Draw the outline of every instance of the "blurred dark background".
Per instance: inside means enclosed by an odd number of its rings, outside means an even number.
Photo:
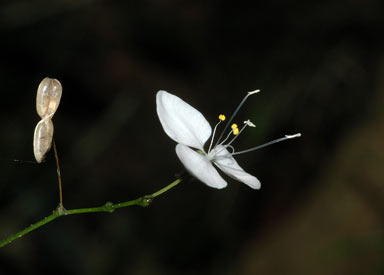
[[[35,109],[36,90],[41,80],[47,76],[59,79],[63,86],[62,102],[54,118],[56,144],[60,155],[64,193],[64,206],[69,209],[102,205],[108,201],[121,202],[154,192],[173,181],[182,168],[174,150],[176,144],[164,133],[156,115],[155,94],[160,88],[174,93],[202,112],[213,126],[219,113],[230,115],[247,91],[261,89],[261,93],[251,97],[239,114],[237,122],[250,118],[258,127],[247,131],[235,142],[236,150],[242,150],[288,134],[301,132],[303,137],[237,157],[239,165],[260,179],[263,187],[258,192],[228,178],[229,186],[222,190],[212,189],[195,180],[188,180],[154,201],[149,208],[132,207],[119,210],[112,214],[104,213],[63,217],[5,247],[0,249],[0,274],[342,274],[384,274],[384,191],[383,187],[384,87],[384,3],[378,0],[304,1],[260,1],[237,3],[230,1],[102,1],[84,0],[26,1],[14,0],[0,2],[0,126],[0,238],[4,238],[50,214],[58,204],[56,169],[52,151],[44,164],[19,163],[11,160],[33,160],[32,140],[34,128],[39,119]]]

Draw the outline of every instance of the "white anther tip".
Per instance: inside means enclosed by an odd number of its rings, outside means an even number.
[[[285,135],[285,137],[289,139],[299,137],[301,137],[301,133],[296,133],[298,134],[290,135]]]
[[[254,127],[256,127],[255,123],[254,125],[249,119],[246,121],[244,121],[244,124],[247,124],[247,126]]]
[[[250,95],[260,92],[260,90],[259,89],[252,91],[248,92],[249,96]]]

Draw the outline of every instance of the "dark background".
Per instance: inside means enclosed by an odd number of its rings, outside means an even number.
[[[54,117],[55,137],[60,157],[64,190],[64,206],[69,209],[102,205],[107,201],[122,202],[152,193],[173,181],[183,168],[174,151],[175,143],[164,133],[156,115],[155,94],[160,88],[174,93],[202,112],[213,126],[219,113],[230,115],[247,91],[261,89],[261,93],[251,97],[239,114],[237,122],[250,118],[258,127],[247,131],[235,142],[236,150],[242,150],[288,134],[301,132],[304,137],[275,145],[237,158],[243,168],[260,179],[263,187],[258,192],[228,178],[229,186],[222,190],[211,189],[197,180],[188,180],[157,199],[148,208],[132,207],[119,210],[112,214],[103,213],[63,217],[0,249],[0,274],[298,274],[380,274],[384,272],[384,171],[383,137],[384,133],[384,75],[383,2],[378,0],[304,1],[255,1],[251,4],[231,1],[98,1],[86,0],[24,1],[17,0],[0,2],[0,126],[0,238],[4,238],[50,214],[58,204],[56,169],[52,151],[44,164],[19,163],[12,159],[33,160],[32,140],[34,128],[39,119],[35,109],[36,89],[46,75],[59,79],[63,86],[62,102]]]

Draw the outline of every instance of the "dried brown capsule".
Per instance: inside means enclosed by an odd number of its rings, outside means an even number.
[[[59,105],[62,93],[62,86],[58,80],[46,77],[41,82],[38,88],[36,100],[36,106],[37,112],[42,119],[48,116],[52,117],[56,111]]]
[[[59,105],[62,93],[62,86],[58,80],[46,77],[41,82],[38,88],[36,100],[36,107],[38,115],[43,119],[37,124],[35,129],[33,145],[36,161],[40,163],[45,157],[46,153],[50,150],[52,143],[54,128],[51,119],[57,109]]]
[[[34,147],[34,154],[37,162],[39,163],[44,160],[46,154],[49,150],[51,148],[53,135],[54,131],[54,127],[52,122],[50,118],[48,118],[40,121],[37,125],[35,129],[34,136],[33,149]]]

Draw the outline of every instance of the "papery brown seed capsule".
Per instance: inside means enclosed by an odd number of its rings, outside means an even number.
[[[54,129],[53,123],[52,122],[50,118],[48,118],[40,121],[35,128],[33,146],[34,150],[34,154],[37,162],[39,163],[43,160],[44,160],[46,154],[49,150],[51,148]]]
[[[37,112],[42,119],[48,116],[52,117],[56,111],[60,102],[61,97],[62,93],[62,86],[58,80],[46,77],[41,82],[38,88],[36,100],[36,106]]]

